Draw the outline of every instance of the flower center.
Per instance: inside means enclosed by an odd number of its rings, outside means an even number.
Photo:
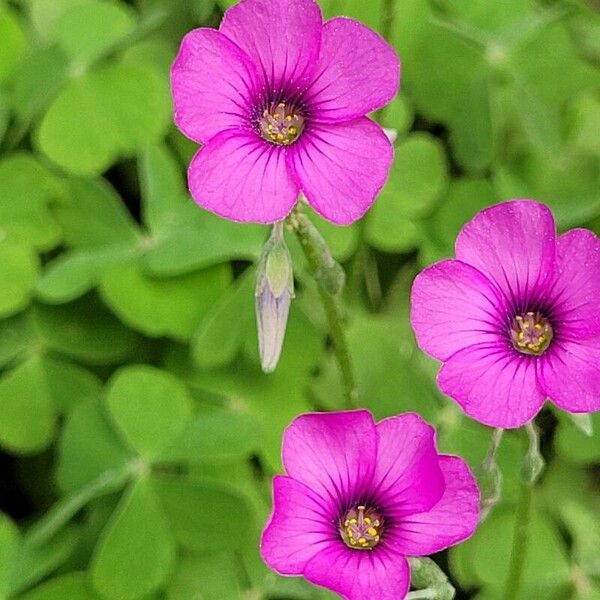
[[[544,353],[549,346],[553,337],[553,329],[549,322],[541,313],[527,312],[514,318],[511,330],[512,341],[515,349],[522,353],[530,355],[538,356]]]
[[[269,142],[279,145],[290,145],[296,141],[304,129],[304,117],[296,111],[294,107],[282,102],[277,104],[272,104],[269,108],[264,110],[262,115],[259,119],[259,126],[262,137]]]
[[[339,529],[342,539],[348,547],[359,550],[371,550],[379,543],[382,529],[383,521],[382,517],[374,510],[363,506],[359,506],[349,510],[340,521]]]

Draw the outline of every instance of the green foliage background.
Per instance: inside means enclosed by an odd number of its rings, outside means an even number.
[[[182,34],[197,25],[218,26],[226,0],[0,0],[0,533],[0,598],[31,600],[242,599],[318,600],[333,597],[297,579],[280,579],[264,567],[258,555],[258,536],[270,509],[270,477],[279,470],[282,428],[301,411],[342,407],[342,388],[329,351],[321,309],[295,240],[290,239],[298,285],[281,363],[273,376],[259,371],[253,310],[253,264],[268,233],[265,227],[227,223],[193,205],[186,192],[184,170],[195,148],[173,128],[167,73]],[[315,219],[349,276],[345,294],[351,350],[358,374],[361,402],[379,418],[413,409],[438,426],[440,449],[465,456],[475,469],[485,455],[491,431],[469,421],[435,387],[436,365],[416,349],[408,322],[408,293],[413,276],[425,265],[450,254],[457,230],[481,208],[504,198],[532,197],[550,204],[562,229],[585,225],[600,233],[600,19],[596,0],[528,0],[320,0],[326,16],[346,13],[389,36],[403,59],[402,94],[378,117],[398,134],[393,174],[373,209],[361,223],[341,229]],[[559,412],[548,408],[539,418],[548,468],[534,496],[535,512],[522,599],[600,600],[600,414],[593,417],[596,432],[590,438]],[[504,478],[503,499],[472,540],[438,558],[465,598],[501,599],[510,550],[522,445],[518,433],[507,434],[499,456]]]

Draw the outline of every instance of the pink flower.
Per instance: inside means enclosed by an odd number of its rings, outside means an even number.
[[[568,412],[592,412],[600,409],[600,241],[591,231],[576,229],[557,237],[553,216],[547,206],[528,200],[516,200],[491,207],[481,212],[463,228],[456,241],[456,260],[446,260],[429,267],[416,278],[412,293],[412,323],[420,348],[444,363],[438,377],[439,388],[459,403],[468,415],[487,425],[505,428],[519,427],[529,421],[538,413],[547,397]]]
[[[408,413],[375,424],[369,411],[306,414],[297,418],[286,430],[283,443],[283,461],[288,475],[274,477],[274,510],[262,535],[261,550],[264,561],[282,575],[302,575],[312,583],[328,588],[347,600],[402,600],[409,589],[410,575],[406,556],[421,556],[437,552],[469,537],[475,530],[479,516],[479,494],[473,477],[464,461],[458,457],[439,455],[436,449],[433,429],[416,414]]]
[[[202,28],[191,31],[184,38],[170,74],[177,126],[186,136],[204,145],[189,164],[188,181],[192,196],[202,207],[231,220],[271,223],[286,217],[302,192],[313,208],[326,219],[338,224],[348,224],[363,216],[384,184],[393,158],[392,146],[380,127],[363,115],[387,104],[398,92],[400,65],[395,52],[380,36],[354,20],[338,17],[323,24],[319,6],[312,0],[242,0],[227,11],[219,30]]]

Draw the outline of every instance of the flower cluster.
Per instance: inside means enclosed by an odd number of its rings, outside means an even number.
[[[416,414],[408,413],[375,423],[367,410],[349,412],[305,414],[297,418],[285,432],[283,444],[283,461],[288,475],[274,478],[274,510],[262,536],[261,551],[267,564],[282,575],[302,575],[313,583],[331,589],[347,600],[400,600],[409,590],[410,574],[406,556],[421,556],[437,552],[470,537],[479,520],[479,495],[475,481],[465,462],[457,457],[437,454],[434,430]]]
[[[504,428],[518,427],[533,419],[548,398],[565,410],[576,413],[600,411],[600,240],[590,231],[578,228],[558,237],[553,215],[545,205],[529,200],[517,200],[493,206],[481,212],[463,228],[456,241],[456,259],[442,261],[428,268],[416,278],[412,293],[412,323],[420,348],[444,363],[438,378],[440,388],[459,403],[469,416],[487,425]]]
[[[401,66],[395,52],[379,35],[354,20],[339,17],[323,23],[319,7],[313,0],[242,0],[227,11],[218,31],[202,27],[185,35],[170,74],[177,126],[186,136],[203,145],[190,164],[188,175],[190,192],[199,205],[231,220],[270,223],[283,219],[297,202],[300,191],[319,214],[337,224],[348,224],[363,216],[386,181],[393,157],[392,147],[381,127],[364,115],[385,105],[397,94]]]

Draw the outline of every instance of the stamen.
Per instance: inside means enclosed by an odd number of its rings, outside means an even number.
[[[530,355],[538,356],[542,354],[546,351],[550,344],[554,335],[553,329],[550,323],[541,313],[527,312],[514,318],[511,330],[511,334],[513,345],[519,352]]]
[[[258,124],[262,137],[269,142],[279,145],[289,145],[295,142],[301,134],[304,128],[304,118],[296,111],[294,106],[289,106],[282,102],[276,105],[271,105],[270,108],[264,110],[261,118],[259,119]]]
[[[371,550],[378,544],[381,538],[383,519],[376,511],[365,506],[359,506],[348,511],[340,521],[339,529],[341,537],[348,547],[359,550]]]

